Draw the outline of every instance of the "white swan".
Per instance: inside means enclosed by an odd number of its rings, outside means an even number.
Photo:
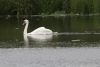
[[[43,35],[48,34],[52,34],[52,31],[49,29],[44,28],[46,27],[40,27],[29,33],[27,33],[28,25],[29,25],[29,21],[28,20],[24,20],[23,26],[25,23],[26,25],[24,29],[24,32],[23,33],[27,35],[40,34],[45,34]]]

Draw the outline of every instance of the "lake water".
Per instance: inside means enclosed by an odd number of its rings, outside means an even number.
[[[99,67],[100,65],[100,25],[100,16],[44,16],[40,17],[40,16],[16,17],[9,17],[3,16],[1,17],[0,18],[0,66],[3,67]],[[28,32],[30,32],[39,27],[45,27],[52,30],[54,32],[59,32],[52,35],[39,35],[27,36],[23,35],[24,25],[22,25],[24,19],[28,19],[30,23],[29,24]]]

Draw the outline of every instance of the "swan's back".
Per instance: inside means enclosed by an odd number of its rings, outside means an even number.
[[[30,35],[35,34],[41,34],[39,35],[44,34],[52,34],[52,31],[49,29],[44,28],[46,27],[40,27],[36,29],[30,33],[29,32]]]

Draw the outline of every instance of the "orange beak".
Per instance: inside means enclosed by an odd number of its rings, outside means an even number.
[[[25,25],[25,22],[22,24]]]

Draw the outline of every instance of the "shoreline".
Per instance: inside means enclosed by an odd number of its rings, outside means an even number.
[[[45,15],[0,15],[0,17],[10,17],[8,18],[13,17],[25,17],[32,16],[30,17],[37,16],[45,17],[48,16],[56,16],[54,17],[59,16],[93,16],[100,15],[99,13],[97,14],[57,14]]]

